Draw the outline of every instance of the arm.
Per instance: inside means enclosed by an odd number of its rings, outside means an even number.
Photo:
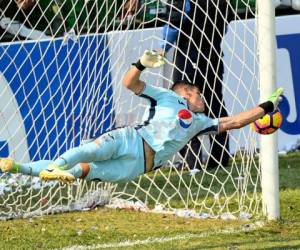
[[[142,81],[140,79],[141,72],[147,67],[148,68],[154,68],[159,67],[165,63],[165,58],[161,56],[158,52],[146,50],[142,56],[138,61],[138,62],[133,64],[133,67],[130,68],[125,75],[123,79],[123,85],[128,89],[132,91],[136,94],[139,95],[143,91],[145,87],[145,83]]]
[[[256,107],[252,109],[238,114],[230,117],[223,117],[219,119],[219,133],[222,133],[229,130],[241,128],[262,117],[265,113],[264,109],[260,107]]]
[[[145,86],[145,83],[139,79],[142,71],[141,71],[137,68],[134,66],[128,70],[123,79],[123,84],[125,87],[133,92],[138,95],[142,92]]]
[[[274,111],[277,107],[280,99],[280,95],[284,92],[282,88],[278,88],[270,97],[267,102],[265,102],[261,104],[257,107],[251,109],[232,116],[230,117],[223,117],[219,119],[219,133],[222,133],[228,130],[241,128],[251,123],[265,115],[267,113]]]

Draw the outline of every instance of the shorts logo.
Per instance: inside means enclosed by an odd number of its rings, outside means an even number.
[[[192,123],[192,119],[193,119],[192,115],[190,111],[186,109],[181,109],[178,113],[179,122],[180,126],[186,129],[190,127]]]

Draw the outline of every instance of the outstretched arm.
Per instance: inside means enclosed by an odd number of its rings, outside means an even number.
[[[219,119],[219,133],[222,133],[228,130],[241,128],[251,123],[265,115],[265,114],[273,111],[277,108],[280,96],[283,92],[283,88],[279,88],[276,92],[274,92],[272,96],[268,99],[268,101],[259,105],[259,106],[232,116],[230,117],[223,117]]]
[[[244,112],[239,113],[239,114],[228,117],[223,117],[219,119],[219,133],[222,133],[229,130],[234,129],[239,129],[264,116],[265,112],[263,108],[259,107],[256,107],[252,109]]]
[[[123,79],[123,84],[125,87],[133,92],[138,95],[142,92],[145,86],[145,83],[139,79],[142,71],[137,68],[138,67],[133,66],[128,70]]]
[[[125,75],[123,79],[123,85],[127,88],[132,91],[136,94],[140,94],[143,90],[146,84],[142,81],[140,79],[141,72],[146,68],[155,68],[160,66],[164,64],[165,60],[163,56],[162,56],[158,53],[159,52],[146,50],[142,56],[138,61],[138,62],[133,64],[133,67],[130,68]]]

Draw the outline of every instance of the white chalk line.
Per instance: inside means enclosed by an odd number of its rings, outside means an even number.
[[[253,224],[249,225],[251,226],[246,227],[230,228],[223,230],[218,230],[196,234],[189,234],[191,233],[177,235],[170,237],[160,237],[158,238],[150,237],[144,240],[129,241],[125,241],[114,243],[97,244],[91,245],[78,245],[62,248],[60,249],[63,250],[87,250],[100,249],[115,248],[128,247],[138,245],[145,245],[157,243],[162,243],[179,240],[186,240],[194,238],[202,238],[211,236],[217,234],[230,234],[235,233],[246,232],[254,230],[258,227]]]

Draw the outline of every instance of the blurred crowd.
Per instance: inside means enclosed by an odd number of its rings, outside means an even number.
[[[0,42],[10,41],[62,36],[68,32],[73,32],[77,34],[94,33],[100,33],[104,31],[119,29],[127,25],[130,20],[130,28],[140,28],[158,26],[163,25],[160,18],[165,18],[166,12],[166,0],[79,0],[0,0]],[[228,0],[238,11],[241,16],[247,12],[247,17],[251,16],[251,10],[248,8],[255,8],[255,0],[244,1],[240,0]],[[286,14],[295,12],[291,6],[285,8],[281,8],[280,11]]]
[[[173,60],[176,66],[172,77],[174,82],[179,81],[187,81],[196,85],[202,93],[207,105],[206,115],[210,117],[226,117],[227,113],[224,101],[222,84],[224,69],[222,56],[221,42],[226,31],[226,27],[229,22],[235,19],[252,18],[255,14],[256,0],[200,0],[196,1],[186,0],[0,0],[0,42],[7,42],[32,39],[40,39],[75,35],[107,32],[112,30],[135,29],[163,26],[160,47],[156,49],[162,54],[167,53],[174,44],[176,49]],[[225,133],[213,137],[209,137],[211,149],[207,164],[207,168],[214,168],[220,165],[226,166],[230,158],[229,141],[229,135]],[[202,154],[201,143],[196,135],[191,141],[190,146],[183,148],[180,152],[185,164],[192,168],[201,168],[202,160]],[[300,0],[274,0],[277,15],[282,15],[298,13],[300,6]]]
[[[77,34],[82,34],[96,32],[100,32],[106,29],[113,29],[122,13],[122,5],[124,5],[124,0],[114,0],[56,0],[0,0],[0,41],[8,41],[28,39],[32,39],[63,36],[66,32],[73,32]]]

